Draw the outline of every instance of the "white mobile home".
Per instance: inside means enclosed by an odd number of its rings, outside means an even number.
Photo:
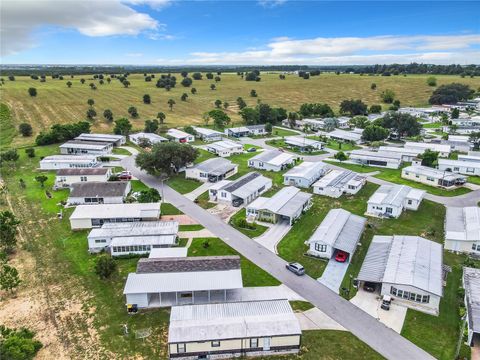
[[[358,144],[362,143],[362,133],[357,131],[349,131],[338,129],[336,129],[331,132],[324,134],[329,138],[335,140],[352,142]]]
[[[208,142],[215,141],[219,141],[223,139],[224,135],[224,134],[218,131],[212,129],[199,127],[193,127],[196,133],[196,136],[202,140]]]
[[[139,222],[105,223],[100,227],[92,229],[88,236],[88,244],[89,252],[96,253],[105,250],[109,251],[114,256],[133,254],[145,254],[150,253],[153,249],[169,247],[177,245],[178,222],[174,221],[141,221]]]
[[[107,204],[122,204],[128,195],[131,189],[130,181],[115,182],[80,182],[71,184],[71,190],[67,202],[68,205],[84,205]]]
[[[74,139],[77,140],[83,141],[98,142],[107,142],[113,144],[113,146],[120,146],[126,143],[126,137],[122,135],[108,134],[99,134],[87,133],[83,133]]]
[[[297,150],[301,152],[305,152],[318,151],[323,149],[325,144],[319,141],[300,136],[289,136],[284,138],[285,144],[289,147]]]
[[[475,162],[479,162],[480,164],[480,151],[469,151],[468,154],[459,154],[458,156],[458,160],[460,161]]]
[[[110,168],[103,168],[99,167],[97,168],[79,168],[59,169],[56,173],[56,175],[54,187],[57,188],[70,187],[73,183],[84,182],[97,182],[101,181],[104,182],[108,181],[112,174]]]
[[[130,141],[131,141],[137,145],[139,145],[143,143],[148,143],[152,145],[163,142],[168,142],[168,139],[159,135],[152,133],[139,132],[134,134],[129,135],[129,137]]]
[[[269,190],[272,186],[272,180],[263,176],[257,172],[252,172],[242,176],[238,179],[233,181],[223,180],[209,188],[209,195],[210,201],[225,203],[235,206],[239,206],[243,204],[248,204],[254,200],[263,193]]]
[[[480,207],[447,207],[445,222],[445,249],[467,253],[480,254]]]
[[[243,288],[239,256],[211,256],[205,257],[155,258],[143,258],[138,261],[136,272],[128,275],[124,290],[127,307],[145,308],[168,307],[176,305],[201,304],[207,303],[226,302],[231,298],[230,291]]]
[[[178,306],[172,307],[168,334],[169,359],[227,359],[248,356],[266,356],[271,355],[294,354],[299,352],[301,337],[301,328],[299,322],[287,300],[268,300],[264,301],[254,301],[213,304]]]
[[[289,225],[292,225],[296,219],[311,206],[311,199],[312,195],[301,191],[295,187],[289,186],[283,188],[276,193],[271,198],[259,197],[247,206],[246,209],[247,218],[251,220],[253,219],[267,222],[276,223],[282,221],[288,222]]]
[[[467,267],[463,267],[463,287],[465,290],[464,301],[466,308],[467,338],[467,342],[469,346],[474,346],[478,341],[478,337],[480,333],[480,269]]]
[[[398,169],[402,162],[402,155],[394,152],[384,151],[355,150],[354,150],[349,153],[349,158],[351,162],[363,165],[389,168],[394,169]]]
[[[348,253],[350,260],[354,253],[364,230],[367,221],[366,218],[355,215],[343,209],[332,209],[329,212],[310,238],[306,243],[309,247],[308,254],[318,257],[330,259],[335,253],[338,250]]]
[[[409,166],[402,169],[402,178],[414,181],[420,183],[436,187],[448,189],[452,189],[462,185],[466,183],[468,177],[447,171],[443,171],[436,169],[424,166]]]
[[[440,157],[448,157],[450,154],[452,150],[450,145],[444,144],[431,143],[410,142],[406,142],[404,146],[405,149],[411,149],[422,150],[422,153],[423,152],[428,149],[432,151],[438,152]]]
[[[225,134],[230,137],[234,137],[236,138],[248,136],[250,135],[250,129],[244,126],[243,127],[227,128],[225,130]]]
[[[358,276],[358,281],[376,283],[380,288],[380,294],[391,296],[397,304],[438,316],[440,299],[443,295],[443,250],[441,244],[416,236],[405,236],[401,235],[387,236],[379,236],[374,236],[363,263]]]
[[[366,182],[366,177],[362,176],[355,172],[348,170],[339,170],[333,169],[313,184],[313,192],[316,194],[322,195],[334,198],[338,198],[343,194],[355,195],[361,189]]]
[[[188,252],[188,248],[186,247],[155,247],[150,250],[149,254],[149,258],[162,258],[183,257],[187,257]]]
[[[302,121],[304,125],[308,125],[309,128],[313,131],[317,131],[322,129],[325,127],[325,123],[323,119],[304,119],[300,121]]]
[[[160,203],[132,203],[128,204],[109,204],[87,205],[80,205],[76,207],[70,217],[71,230],[88,229],[94,227],[100,227],[105,223],[137,222],[140,221],[155,221],[159,219],[160,215]]]
[[[243,154],[243,144],[229,140],[223,140],[221,141],[214,142],[205,146],[207,151],[211,152],[221,157],[228,157],[235,154]]]
[[[450,171],[452,172],[470,176],[480,176],[480,162],[474,161],[451,160],[449,159],[438,159],[438,169],[444,171]]]
[[[469,141],[469,136],[463,135],[449,135],[447,140],[441,140],[441,144],[450,145],[452,150],[452,151],[467,152],[473,149],[473,145],[474,144]]]
[[[295,156],[288,153],[277,150],[266,150],[251,158],[248,162],[248,166],[257,169],[277,172],[284,170],[290,166],[295,165]]]
[[[112,143],[99,142],[83,141],[75,140],[71,140],[59,146],[60,153],[66,155],[103,155],[110,154],[114,148]]]
[[[326,165],[321,162],[303,162],[286,172],[283,176],[285,185],[290,185],[299,187],[306,188],[310,187],[314,182],[324,175],[327,170]]]
[[[92,155],[81,155],[77,156],[73,155],[51,155],[43,158],[39,163],[42,170],[56,170],[60,169],[81,168],[95,168],[100,166],[101,164],[97,161],[97,157]]]
[[[403,147],[389,146],[379,146],[378,151],[385,154],[388,153],[393,153],[401,155],[401,161],[404,162],[411,162],[421,154],[424,152],[422,149],[413,149],[411,148],[407,149]]]
[[[265,129],[265,125],[264,124],[261,124],[257,125],[248,125],[245,127],[249,130],[249,134],[255,136],[259,136],[266,135],[267,133]]]
[[[195,141],[195,136],[185,132],[178,129],[172,128],[167,131],[166,136],[173,141],[181,143],[187,143]]]
[[[426,191],[415,189],[405,185],[381,185],[369,199],[367,203],[367,215],[378,217],[390,217],[397,218],[400,216],[404,209],[413,210],[417,210],[422,200],[426,193]]]
[[[238,169],[238,165],[233,163],[227,159],[221,158],[211,158],[213,159],[208,159],[192,167],[186,168],[185,173],[185,177],[198,180],[204,182],[217,182],[225,179],[237,173]]]

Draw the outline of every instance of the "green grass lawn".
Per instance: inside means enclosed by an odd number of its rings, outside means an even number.
[[[271,136],[280,137],[289,136],[293,136],[298,135],[298,133],[291,130],[285,128],[275,127],[274,127],[272,131]]]
[[[0,104],[0,147],[2,150],[9,146],[14,138],[17,134],[17,132],[11,114],[10,110],[6,104]]]
[[[433,123],[424,123],[422,124],[423,128],[441,128],[443,126],[441,122],[435,122]]]
[[[209,194],[208,190],[206,191],[196,198],[196,201],[197,205],[198,205],[204,209],[208,209],[216,206],[218,204],[209,201]]]
[[[161,214],[164,215],[182,215],[183,213],[173,205],[169,203],[163,202],[161,204]]]
[[[195,159],[194,163],[197,164],[202,162],[208,159],[216,157],[216,155],[208,151],[202,149],[198,149],[197,147],[197,149],[199,152],[199,154],[197,158]]]
[[[290,301],[290,304],[293,310],[296,311],[301,312],[306,311],[313,308],[314,307],[310,302],[304,301]]]
[[[115,147],[112,152],[115,155],[125,155],[129,156],[131,155],[130,151],[129,151],[126,149]]]
[[[360,149],[362,148],[354,144],[346,142],[342,142],[330,139],[325,140],[325,146],[328,148],[335,150],[342,151],[350,151],[356,149]],[[320,137],[318,136],[308,136],[308,138],[320,141],[322,141]]]
[[[179,231],[198,231],[204,229],[204,227],[200,224],[192,224],[190,225],[179,225]]]
[[[236,154],[229,157],[227,159],[238,165],[238,170],[237,174],[236,174],[227,179],[229,180],[233,180],[238,178],[244,175],[249,172],[253,171],[257,171],[256,170],[248,167],[248,160],[254,156],[257,155],[257,152],[252,152],[250,153],[246,152],[248,153]]]
[[[132,180],[130,181],[131,185],[132,192],[136,192],[149,189],[149,187],[145,185],[142,181],[138,180]]]
[[[322,150],[307,152],[302,152],[299,150],[295,148],[293,148],[288,145],[286,145],[284,140],[282,139],[275,139],[267,141],[266,140],[266,144],[274,147],[286,149],[291,152],[301,155],[318,155],[327,153],[328,152]]]
[[[224,242],[218,238],[195,238],[188,250],[188,256],[210,256],[233,255],[238,255],[238,253]],[[275,286],[281,283],[269,274],[247,259],[241,256],[241,266],[242,270],[243,284],[245,287],[254,286]],[[208,247],[204,245],[208,243]]]
[[[376,171],[384,172],[385,168],[366,166],[365,165],[353,164],[338,161],[322,160],[326,163],[328,163],[350,170],[360,173],[368,173]]]
[[[181,194],[186,194],[191,192],[203,184],[199,181],[191,179],[185,179],[185,171],[177,174],[170,176],[166,183],[169,186]]]
[[[469,176],[468,178],[468,182],[475,184],[480,185],[480,176]]]
[[[245,235],[251,238],[254,238],[259,236],[263,234],[268,228],[268,227],[261,225],[257,223],[250,224],[253,228],[254,229],[249,229],[241,227],[237,225],[237,221],[246,218],[246,211],[245,209],[241,209],[231,217],[229,224],[236,229],[241,232]]]

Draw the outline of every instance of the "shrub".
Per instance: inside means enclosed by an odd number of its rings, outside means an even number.
[[[28,123],[21,123],[19,126],[19,130],[22,135],[22,136],[27,137],[32,135],[33,131],[32,126]]]
[[[26,147],[25,152],[29,158],[31,158],[35,157],[35,149],[33,148],[27,148]]]
[[[101,255],[99,256],[98,256],[95,262],[95,272],[100,278],[105,279],[109,278],[116,271],[117,267],[117,265],[115,261],[112,257],[105,255]]]

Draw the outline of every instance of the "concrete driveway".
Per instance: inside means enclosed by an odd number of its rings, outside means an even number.
[[[391,305],[390,310],[386,311],[380,308],[381,300],[380,294],[367,292],[360,288],[356,295],[349,301],[367,313],[398,333],[401,332],[407,311],[407,308],[403,306],[397,305],[393,301]]]
[[[303,312],[296,312],[295,314],[300,324],[301,330],[337,330],[346,331],[346,329],[333,320],[320,310],[315,307]]]
[[[204,183],[200,186],[191,192],[183,195],[187,198],[192,201],[202,194],[215,184],[216,183],[207,182],[205,183]]]
[[[255,241],[263,246],[273,253],[278,254],[277,249],[277,245],[289,231],[292,227],[286,222],[279,222],[271,226],[265,233],[258,237],[253,239]]]
[[[333,258],[331,258],[328,263],[323,273],[321,278],[318,279],[318,281],[326,286],[330,289],[338,294],[341,284],[346,273],[349,265],[349,260],[343,263],[338,262]]]

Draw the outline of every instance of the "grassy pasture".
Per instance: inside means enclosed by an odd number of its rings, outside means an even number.
[[[248,82],[233,73],[223,73],[220,82],[216,83],[217,90],[211,90],[210,85],[215,81],[206,79],[194,81],[192,87],[197,88],[197,95],[192,95],[189,88],[185,88],[180,84],[181,76],[177,73],[177,86],[169,91],[154,87],[159,74],[150,82],[145,82],[142,74],[129,75],[130,87],[126,88],[116,79],[102,85],[91,76],[76,76],[72,79],[66,77],[62,80],[48,78],[44,84],[25,76],[18,76],[15,81],[7,81],[0,88],[0,97],[12,112],[12,123],[16,129],[20,122],[30,122],[34,128],[34,134],[56,123],[67,123],[84,120],[88,108],[87,100],[91,98],[95,100],[96,120],[92,123],[94,131],[111,131],[112,125],[104,120],[102,114],[105,109],[112,109],[115,118],[128,116],[127,110],[129,106],[136,106],[140,117],[132,120],[135,129],[142,129],[144,120],[154,118],[159,111],[165,112],[167,116],[166,122],[168,126],[203,124],[201,114],[213,108],[216,99],[230,103],[227,111],[235,123],[240,121],[236,99],[240,96],[251,106],[256,104],[258,100],[271,105],[285,107],[288,111],[297,110],[302,103],[311,102],[327,102],[336,112],[341,101],[350,98],[361,99],[369,105],[381,103],[379,97],[380,93],[387,88],[393,90],[404,106],[425,106],[434,88],[426,85],[426,75],[390,76],[392,77],[325,74],[305,80],[290,74],[286,80],[280,80],[277,74],[262,74],[261,82]],[[454,82],[465,83],[476,89],[480,86],[480,78],[462,78],[458,76],[443,76],[436,76],[438,85]],[[32,139],[16,136],[13,140],[14,145],[29,143]],[[35,97],[30,97],[27,89],[31,87],[35,87],[39,94]],[[167,100],[171,98],[177,102],[172,111],[168,109]],[[142,98],[144,94],[149,94],[152,100],[151,104],[144,104]],[[184,92],[189,95],[188,100],[184,102],[179,99]],[[258,97],[254,98],[249,95],[252,88],[257,91]],[[89,83],[96,83],[97,90],[90,90]],[[377,84],[377,90],[369,89],[372,82]],[[67,80],[73,83],[71,89],[66,86]],[[80,83],[81,78],[85,79],[85,85]]]

